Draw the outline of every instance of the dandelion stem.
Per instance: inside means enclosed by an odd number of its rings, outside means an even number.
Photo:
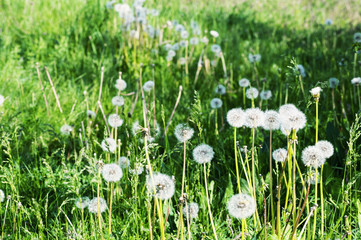
[[[273,194],[273,179],[272,175],[273,171],[272,162],[272,129],[270,129],[270,145],[269,149],[270,153],[269,157],[270,169],[270,192],[271,206],[272,228],[272,234],[276,233],[275,232],[275,224],[274,219],[275,219],[274,215],[274,211]]]
[[[241,193],[240,183],[239,174],[238,166],[237,155],[237,151],[236,136],[237,128],[234,128],[234,144],[235,158],[236,174],[237,178],[237,182],[238,192]]]
[[[317,211],[317,207],[314,212],[313,230],[312,236],[312,240],[314,240],[315,239],[316,229]],[[315,172],[315,205],[317,205],[317,194],[318,188],[317,190],[318,182],[318,171],[316,167]]]
[[[99,200],[100,198],[100,186],[101,178],[100,176],[101,172],[101,168],[99,165],[98,174],[98,178],[97,195],[97,214],[99,226],[99,230],[101,238],[101,240],[103,240],[102,229],[101,219],[100,204]]]
[[[110,199],[109,215],[109,235],[111,235],[111,225],[112,217],[111,219],[112,215],[112,209],[113,193],[113,184],[115,183],[111,182],[111,186]]]
[[[98,101],[99,102],[101,101],[101,97],[103,84],[104,74],[104,67],[102,67],[101,70],[101,79],[99,92]],[[99,109],[99,105],[98,104],[95,112],[96,115]]]
[[[205,163],[203,164],[204,168],[204,172],[205,186],[207,201],[208,211],[212,227],[215,239],[218,240],[218,239],[215,227],[213,221],[211,210],[209,197],[207,183],[206,165]]]

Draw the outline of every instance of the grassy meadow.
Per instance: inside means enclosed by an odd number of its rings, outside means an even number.
[[[224,0],[150,1],[61,0],[0,0],[0,239],[225,239],[308,239],[361,239],[361,138],[360,94],[361,76],[361,17],[360,2],[356,0],[289,0]]]

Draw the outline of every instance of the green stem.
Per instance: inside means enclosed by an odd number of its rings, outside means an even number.
[[[275,232],[275,221],[274,223],[275,218],[274,214],[273,191],[273,179],[272,175],[273,171],[272,162],[272,128],[270,131],[270,153],[269,157],[270,169],[270,191],[271,201],[271,205],[272,227],[272,234],[276,233]]]
[[[206,165],[205,163],[203,164],[204,168],[204,174],[205,186],[207,201],[208,210],[211,223],[211,224],[213,231],[215,239],[218,240],[218,239],[215,227],[213,221],[213,219],[211,211],[209,196],[208,191],[207,182]]]
[[[237,128],[234,128],[234,143],[235,159],[236,172],[237,182],[238,192],[241,193],[240,183],[239,172],[238,166],[237,153],[236,137]]]
[[[317,212],[317,207],[316,208],[314,212],[313,230],[312,236],[312,240],[314,240],[315,239],[316,229]],[[317,206],[317,194],[318,192],[317,193],[318,188],[317,190],[318,182],[318,171],[316,167],[315,172],[315,205]]]

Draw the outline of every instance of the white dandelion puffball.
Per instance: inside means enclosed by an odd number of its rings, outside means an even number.
[[[119,107],[124,105],[124,98],[121,96],[116,96],[112,98],[112,103],[114,106],[118,106]]]
[[[78,199],[75,204],[77,208],[82,209],[83,209],[87,207],[88,207],[90,201],[88,197],[83,197],[79,199]]]
[[[120,91],[122,91],[126,89],[127,85],[127,84],[123,79],[119,79],[116,81],[115,88],[118,89]]]
[[[116,128],[120,127],[123,123],[123,118],[122,120],[118,114],[111,114],[110,116],[109,114],[108,121],[109,125],[114,128]]]
[[[261,60],[261,56],[260,54],[256,54],[252,55],[254,54],[249,54],[248,57],[250,62],[253,63],[259,62]]]
[[[179,46],[181,47],[185,47],[188,46],[188,41],[184,40],[183,40],[179,42]]]
[[[173,57],[171,56],[167,56],[166,58],[167,62],[169,62],[173,60]]]
[[[215,38],[219,37],[219,33],[217,31],[211,30],[210,32],[211,36],[213,36]]]
[[[292,128],[293,129],[297,131],[300,129],[303,129],[306,125],[307,120],[305,114],[299,110],[292,104],[286,104],[282,106],[281,106],[279,110],[280,117],[281,121],[281,125],[284,130],[284,131],[288,131],[288,134],[291,133]]]
[[[96,115],[95,112],[91,111],[92,110],[87,110],[87,117],[93,119],[97,116]]]
[[[185,65],[186,63],[186,58],[182,57],[180,59],[179,57],[179,61],[178,59],[180,65]]]
[[[154,86],[154,82],[152,81],[149,81],[145,82],[143,86],[143,90],[146,92],[148,92],[152,91]]]
[[[127,157],[123,156],[119,158],[118,163],[121,168],[128,168],[130,164],[129,159]]]
[[[175,190],[175,186],[174,182],[170,176],[160,173],[155,173],[153,174],[153,178],[152,180],[150,176],[147,176],[147,182],[148,190],[152,192],[156,191],[155,192],[154,196],[162,200],[165,200],[171,198],[174,194]]]
[[[66,124],[62,126],[60,130],[60,132],[64,135],[70,135],[70,134],[73,130],[73,128],[69,125]]]
[[[279,149],[274,150],[272,154],[273,159],[277,162],[284,162],[286,160],[287,156],[287,150],[283,148],[279,148]]]
[[[316,147],[320,149],[323,155],[326,159],[331,157],[334,153],[334,149],[332,144],[329,141],[325,140],[320,140],[322,141],[318,141],[315,145]]]
[[[193,128],[192,128],[185,124],[178,124],[175,129],[175,135],[179,142],[184,142],[192,138],[194,132]]]
[[[214,152],[212,147],[206,144],[199,144],[193,151],[193,158],[197,163],[201,164],[210,162],[213,158],[214,156]]]
[[[273,110],[267,110],[264,115],[264,126],[263,124],[264,129],[269,130],[276,130],[280,128],[280,124],[281,124],[280,120],[279,113]]]
[[[262,111],[258,108],[249,108],[251,109],[246,109],[245,114],[245,126],[249,127],[250,128],[255,128],[260,127],[264,125],[265,116],[263,111]]]
[[[256,201],[250,196],[246,194],[240,193],[242,194],[237,194],[231,197],[229,201],[228,200],[227,208],[231,216],[236,218],[239,219],[245,219],[253,215],[256,210]]]
[[[211,51],[216,54],[219,54],[221,51],[221,47],[219,45],[215,44],[214,43],[211,47]]]
[[[121,179],[123,175],[122,170],[120,166],[114,163],[109,163],[111,164],[105,164],[102,169],[102,175],[105,181],[110,182],[117,182]]]
[[[217,98],[213,98],[210,102],[211,108],[216,109],[221,108],[223,103],[221,99]]]
[[[314,97],[319,96],[319,95],[322,90],[320,87],[314,87],[316,88],[312,88],[310,91],[310,92]]]
[[[106,3],[106,8],[108,9],[112,9],[113,7],[113,3],[114,5],[115,1],[110,1]]]
[[[303,65],[296,65],[296,69],[301,76],[302,77],[306,77],[306,73],[304,68]]]
[[[209,39],[207,37],[203,37],[201,40],[201,42],[207,45],[209,43]]]
[[[256,88],[252,87],[250,87],[250,88],[246,90],[246,97],[249,99],[254,99],[258,97],[259,93],[259,92]]]
[[[193,202],[189,203],[186,207],[185,205],[185,208],[183,208],[183,214],[186,218],[191,219],[197,218],[199,210],[199,207],[197,203]]]
[[[359,32],[355,33],[353,36],[354,42],[356,42],[361,43],[361,33]]]
[[[318,184],[320,180],[320,176],[318,172],[317,171],[317,175],[315,171],[309,176],[309,180],[310,184],[315,185],[316,181],[316,175],[317,177],[317,182]]]
[[[5,199],[5,195],[3,191],[3,190],[0,189],[0,202],[3,202]]]
[[[98,201],[99,203],[99,209],[100,213],[104,213],[107,208],[107,205],[105,200],[103,198],[99,197],[100,198],[93,198],[93,199],[89,201],[88,208],[89,212],[94,213],[98,213]]]
[[[2,95],[0,95],[0,106],[3,105],[3,104],[5,100],[4,96]]]
[[[250,85],[250,81],[248,79],[244,78],[243,77],[240,81],[239,79],[239,83],[240,87],[244,87],[244,88],[249,86]]]
[[[262,92],[261,90],[260,97],[262,100],[268,100],[272,97],[272,93],[271,90],[263,90]]]
[[[307,146],[302,152],[302,160],[305,165],[306,166],[316,168],[318,168],[324,164],[326,160],[322,151],[318,147],[314,146]]]
[[[325,21],[325,25],[327,25],[328,26],[333,24],[333,23],[332,19],[326,19]]]
[[[198,45],[199,41],[200,40],[196,37],[194,37],[190,39],[190,44],[193,45]]]
[[[141,132],[142,130],[142,129],[141,125],[140,125],[138,120],[136,120],[132,125],[132,132],[134,136]]]
[[[178,43],[174,43],[172,46],[172,49],[170,50],[174,51],[178,51],[180,47]],[[169,56],[169,53],[168,54]],[[175,57],[175,54],[174,55]]]
[[[114,139],[110,138],[107,138],[103,140],[101,144],[101,147],[104,151],[114,153],[116,149],[116,143]]]
[[[190,36],[189,35],[188,31],[184,30],[181,32],[181,37],[182,39],[186,39]]]
[[[361,78],[360,77],[356,77],[352,79],[351,82],[353,85],[357,85],[361,83]]]
[[[339,84],[339,80],[337,78],[333,78],[333,77],[329,79],[329,87],[332,88],[336,88]]]
[[[245,115],[244,111],[240,108],[235,108],[230,110],[229,110],[227,114],[227,122],[233,127],[238,128],[242,127],[245,123]]]
[[[164,45],[164,49],[167,51],[171,50],[172,46],[172,45],[168,43]]]
[[[219,84],[215,89],[215,93],[221,95],[225,95],[226,94],[226,90],[225,86],[224,86],[221,84]]]
[[[137,161],[134,165],[134,167],[129,169],[129,172],[134,175],[141,175],[143,173],[144,169],[144,165],[138,162]]]

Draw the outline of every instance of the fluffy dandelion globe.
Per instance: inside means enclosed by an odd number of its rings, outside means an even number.
[[[168,53],[169,58],[170,57],[174,57],[176,54],[177,53],[173,50],[169,50]]]
[[[179,64],[181,65],[185,65],[186,63],[186,58],[182,57],[179,59]]]
[[[105,164],[102,169],[102,175],[105,181],[110,182],[115,182],[119,181],[122,177],[123,175],[121,167],[118,164],[112,163],[108,164]]]
[[[99,203],[99,209],[100,213],[104,213],[107,208],[107,205],[105,200],[103,198],[99,197],[100,198],[93,198],[93,199],[89,201],[88,208],[89,212],[94,213],[98,213],[98,201]]]
[[[127,84],[123,79],[119,79],[116,81],[115,88],[118,89],[120,91],[122,91],[126,89],[127,85]]]
[[[136,162],[134,165],[134,167],[129,169],[129,172],[134,175],[141,175],[143,173],[144,169],[144,165],[142,163]]]
[[[154,82],[152,81],[149,81],[145,82],[143,86],[143,90],[146,92],[148,92],[152,91],[154,86]]]
[[[333,77],[329,79],[329,87],[332,88],[336,88],[339,84],[339,80],[337,78],[333,78]]]
[[[227,122],[233,127],[238,128],[242,127],[245,123],[245,115],[244,111],[240,108],[235,108],[230,110],[229,110],[227,114]]]
[[[219,33],[217,31],[211,30],[210,32],[211,36],[215,38],[219,37]]]
[[[140,126],[138,119],[137,121],[135,121],[132,125],[132,132],[134,136],[141,132],[142,130],[141,124]]]
[[[207,37],[203,37],[201,40],[201,42],[207,45],[209,43],[209,39]],[[219,46],[219,48],[220,48],[220,47]]]
[[[184,30],[181,32],[181,37],[182,39],[186,39],[190,36],[189,35],[188,31]]]
[[[325,25],[329,26],[333,24],[333,23],[332,19],[326,19],[325,21]]]
[[[200,40],[196,37],[194,37],[190,39],[190,44],[193,45],[198,45],[199,41]]]
[[[90,201],[88,197],[83,197],[79,199],[78,198],[75,204],[77,208],[82,209],[86,208],[87,207],[88,207]]]
[[[123,124],[123,121],[118,114],[111,114],[110,116],[109,114],[108,121],[109,125],[114,128],[118,128],[119,127]]]
[[[268,100],[272,97],[272,93],[271,90],[263,90],[262,92],[261,90],[260,97],[262,100]]]
[[[221,51],[221,47],[219,45],[215,44],[214,43],[211,47],[211,51],[216,54],[219,54]]]
[[[299,110],[292,104],[288,104],[281,106],[279,110],[281,122],[281,125],[284,130],[290,134],[292,129],[298,131],[299,129],[303,129],[306,125],[307,120],[305,114]]]
[[[221,95],[225,95],[226,94],[226,90],[225,86],[224,86],[221,84],[219,84],[215,89],[215,93]]]
[[[3,202],[5,199],[5,195],[3,191],[3,190],[0,189],[0,202]]]
[[[239,83],[240,87],[243,87],[244,88],[249,86],[250,85],[250,81],[248,79],[244,78],[243,77],[240,81],[239,79]]]
[[[246,90],[246,97],[249,99],[254,99],[258,97],[259,93],[259,92],[256,88],[252,87],[250,87],[250,88]]]
[[[213,158],[214,156],[214,152],[212,147],[206,144],[199,144],[193,151],[193,158],[197,163],[201,164],[210,162]]]
[[[229,201],[228,200],[227,208],[230,215],[238,219],[245,219],[253,215],[256,210],[256,203],[255,199],[250,196],[246,194],[240,193],[242,194],[237,194],[231,197]]]
[[[118,106],[119,107],[124,105],[124,98],[121,96],[116,96],[112,98],[112,103],[114,106]]]
[[[303,65],[296,65],[296,69],[301,76],[302,77],[306,77],[306,73],[304,68]]]
[[[259,62],[261,60],[261,56],[260,54],[256,54],[252,55],[254,54],[249,54],[248,57],[250,62],[253,63]]]
[[[174,51],[178,51],[180,47],[178,43],[174,43],[172,46],[172,50]]]
[[[310,184],[315,185],[316,181],[316,175],[317,177],[317,183],[319,183],[320,177],[319,173],[317,171],[317,175],[315,171],[313,171],[309,177],[309,180]]]
[[[106,3],[106,8],[108,9],[112,9],[113,7],[113,3],[114,5],[115,1],[110,1]]]
[[[245,126],[249,127],[250,128],[255,128],[260,127],[264,125],[265,116],[263,111],[262,111],[258,108],[249,108],[251,109],[246,109],[245,114]]]
[[[187,141],[192,138],[192,137],[194,133],[194,129],[185,124],[178,124],[175,129],[175,135],[179,142],[183,142]]]
[[[264,126],[263,124],[264,129],[269,130],[276,130],[280,128],[280,124],[281,124],[280,120],[279,113],[273,110],[267,110],[264,115]]]
[[[353,36],[354,42],[361,43],[361,33],[359,32],[355,33]]]
[[[357,85],[361,83],[361,78],[360,77],[356,77],[352,79],[351,82],[353,85]]]
[[[73,130],[74,129],[70,126],[66,124],[64,125],[60,128],[60,132],[64,135],[70,135],[70,134]]]
[[[2,95],[0,95],[0,106],[3,105],[3,104],[5,100],[4,96]]]
[[[314,146],[307,146],[302,152],[302,160],[305,165],[305,166],[309,167],[318,168],[324,164],[326,159],[324,156],[323,152],[318,147]]]
[[[127,157],[123,156],[119,158],[118,163],[121,168],[128,168],[130,164],[129,159]]]
[[[114,153],[116,149],[116,143],[114,139],[110,138],[108,138],[104,139],[101,143],[101,147],[104,151]]]
[[[96,116],[95,112],[91,111],[92,110],[87,110],[87,117],[91,119],[94,119]]]
[[[316,88],[312,88],[310,91],[311,95],[314,97],[319,97],[320,93],[322,90],[320,87],[314,87]]]
[[[173,60],[173,57],[171,56],[167,56],[166,58],[167,62],[169,62]]]
[[[223,103],[221,99],[217,98],[213,98],[210,102],[211,108],[216,109],[221,108]]]
[[[175,186],[174,182],[170,176],[160,173],[155,173],[153,174],[153,178],[152,180],[150,176],[147,176],[147,186],[149,191],[154,192],[154,188],[155,190],[154,196],[162,200],[165,200],[171,198],[174,194],[175,190]]]
[[[320,140],[322,141],[318,141],[315,145],[316,147],[320,149],[323,155],[326,159],[331,157],[334,153],[334,149],[332,144],[329,141],[325,140]]]
[[[198,217],[199,207],[197,203],[193,202],[189,203],[184,209],[183,207],[183,214],[186,218],[191,219],[197,218]]]
[[[168,43],[164,45],[164,49],[167,51],[171,50],[172,46],[172,45]],[[169,53],[168,54],[169,56]]]
[[[286,160],[287,156],[287,150],[283,148],[279,148],[279,149],[274,150],[272,154],[273,159],[277,162],[284,162]]]
[[[179,42],[179,46],[182,47],[187,47],[188,45],[188,41],[184,40],[183,40]]]
[[[185,27],[183,25],[179,24],[172,24],[177,26],[174,27],[176,28],[174,29],[178,32],[181,32],[185,30]]]

